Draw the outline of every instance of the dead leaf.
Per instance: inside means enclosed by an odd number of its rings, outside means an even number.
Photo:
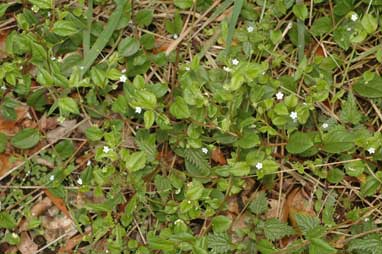
[[[211,156],[212,160],[221,165],[226,165],[227,163],[226,159],[224,155],[221,151],[219,147],[215,148],[212,152]]]
[[[69,218],[71,218],[71,216],[69,212],[63,199],[58,197],[54,196],[49,190],[45,189],[44,192],[47,196],[57,208]]]
[[[35,243],[33,241],[30,237],[28,233],[24,232],[22,232],[20,238],[20,242],[17,247],[22,254],[35,254],[35,253],[38,249],[38,245]]]
[[[47,117],[47,115],[45,114],[40,118],[39,123],[40,128],[42,131],[51,130],[57,127],[58,124],[57,119],[56,117]]]
[[[307,194],[305,192],[303,188],[296,188],[290,192],[287,197],[284,205],[282,221],[286,222],[289,218],[289,220],[294,228],[298,229],[297,223],[295,218],[296,214],[300,214],[312,216],[316,216],[313,207],[313,202],[310,201]]]
[[[28,114],[29,107],[25,106],[20,106],[16,108],[16,120],[12,121],[13,120],[4,119],[0,114],[0,132],[5,134],[9,136],[11,136],[15,134],[19,131],[19,127],[16,125],[22,120],[26,118]]]
[[[69,239],[60,249],[58,253],[64,254],[65,253],[71,253],[72,249],[74,249],[83,239],[85,236],[90,234],[91,230],[90,226],[85,229],[85,234],[81,235],[81,234],[75,236]]]
[[[228,211],[233,214],[238,215],[240,212],[237,196],[230,196],[227,201],[227,203]]]
[[[8,35],[8,31],[1,31],[0,34],[0,59],[3,59],[7,57],[6,48],[6,40]]]
[[[0,178],[6,174],[9,170],[18,165],[21,161],[19,160],[10,160],[11,155],[7,154],[0,154]]]
[[[75,120],[65,120],[64,122],[60,124],[60,126],[55,129],[51,130],[52,131],[47,132],[47,139],[49,143],[53,143],[57,140],[65,136],[69,130],[70,130],[76,125],[77,121]]]
[[[279,201],[276,199],[271,199],[269,200],[268,200],[270,207],[266,213],[265,215],[267,219],[276,218],[280,217],[279,216],[278,212],[279,210]],[[280,209],[283,210],[283,208]]]
[[[75,228],[74,224],[72,220],[66,216],[54,216],[56,217],[48,216],[42,216],[41,220],[42,222],[41,226],[42,225],[45,230],[44,231],[44,236],[47,241],[50,242],[54,240],[62,235],[74,230]],[[68,238],[72,236],[68,235]]]

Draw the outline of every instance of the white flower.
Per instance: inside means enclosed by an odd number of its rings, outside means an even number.
[[[49,18],[51,16],[51,12],[48,12],[47,15]]]
[[[191,204],[191,201],[189,200],[186,202],[189,204]]]
[[[65,121],[66,120],[65,117],[61,116],[57,118],[57,121],[61,124],[63,124]]]
[[[254,31],[254,27],[252,26],[248,26],[247,28],[247,32],[250,33],[252,33]]]
[[[374,154],[375,152],[375,148],[371,147],[367,150],[369,154]]]
[[[203,146],[202,151],[205,155],[206,154],[208,153],[208,149],[204,147]]]
[[[175,194],[179,194],[181,191],[180,187],[179,190],[178,188],[175,192]]]
[[[350,27],[349,26],[346,30],[350,32],[351,30],[352,32],[352,28]]]
[[[174,223],[175,225],[179,223],[180,223],[184,222],[180,219],[177,219]]]
[[[190,71],[190,67],[185,67],[186,72],[187,71]]]
[[[260,162],[256,163],[256,166],[255,167],[259,170],[263,168],[263,164]]]
[[[370,220],[367,216],[364,220],[366,222],[368,222]]]
[[[81,71],[82,70],[84,69],[84,66],[81,66],[79,67]]]
[[[284,95],[280,90],[276,95],[276,99],[278,100],[282,100],[284,96]]]
[[[236,66],[239,64],[239,60],[235,58],[235,59],[232,60],[232,64]]]
[[[355,13],[351,15],[351,19],[354,23],[355,22],[358,20],[358,15]]]
[[[141,114],[142,110],[142,108],[140,107],[136,107],[135,109],[135,113],[140,114]]]
[[[18,238],[18,235],[16,233],[12,233],[11,236],[14,238]]]
[[[51,59],[53,61],[57,60],[56,59],[56,57],[52,56]]]
[[[328,123],[323,123],[322,126],[323,129],[327,129],[329,127]]]
[[[121,73],[126,73],[127,69],[126,71],[126,68],[125,68],[121,70]]]
[[[33,5],[31,9],[33,12],[37,13],[39,11],[39,7],[35,5]]]
[[[79,177],[77,181],[78,185],[82,185],[83,183],[82,179],[80,178]]]
[[[293,111],[290,113],[290,117],[291,117],[293,121],[296,121],[298,117],[297,112]]]
[[[55,177],[54,175],[51,175],[49,178],[50,181],[54,181]]]
[[[109,153],[111,150],[108,146],[104,146],[103,149],[104,154],[105,153]]]
[[[124,84],[127,80],[127,79],[126,75],[122,74],[124,75],[121,75],[119,79],[121,83],[122,81]]]
[[[174,34],[173,37],[174,39],[178,39],[178,35],[176,34]]]
[[[224,66],[223,69],[225,72],[231,72],[232,71],[231,68],[230,68],[226,66]]]
[[[87,162],[87,166],[91,166],[91,164],[92,164],[90,160],[88,161]]]
[[[7,88],[4,84],[2,87],[1,85],[1,90],[4,90],[4,92]]]

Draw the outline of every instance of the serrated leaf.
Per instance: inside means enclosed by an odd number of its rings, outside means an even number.
[[[296,222],[298,226],[302,233],[302,234],[306,235],[320,225],[320,220],[316,217],[311,216],[302,214],[296,214],[295,217]]]
[[[254,200],[250,203],[249,208],[250,211],[258,215],[264,213],[268,210],[268,203],[267,198],[265,192],[259,192],[256,196]]]
[[[295,233],[294,229],[290,226],[285,223],[280,222],[278,219],[274,218],[266,221],[265,222],[263,226],[264,234],[267,239],[271,241],[274,241],[293,234]]]
[[[180,96],[176,97],[173,103],[171,104],[170,109],[170,113],[178,119],[180,119],[189,118],[191,115],[189,108],[185,101],[183,97],[178,97]]]
[[[211,222],[212,224],[213,231],[216,233],[219,233],[224,232],[230,228],[232,221],[233,220],[225,216],[221,215],[214,217]]]
[[[309,254],[328,254],[337,253],[337,250],[331,246],[328,242],[322,239],[317,238],[314,238],[310,239],[311,243],[309,247]]]
[[[15,228],[17,225],[15,219],[7,212],[0,212],[0,228],[11,229]]]
[[[63,98],[59,98],[58,101],[58,106],[61,111],[65,114],[70,113],[76,114],[80,114],[78,106],[75,100],[69,97],[65,97]]]
[[[352,93],[349,93],[347,100],[343,105],[340,115],[341,120],[342,120],[346,123],[358,124],[361,120],[362,119],[362,115],[359,111],[356,102],[355,98]]]
[[[296,154],[302,153],[304,152],[313,146],[314,144],[312,139],[311,136],[306,133],[300,132],[296,131],[298,132],[294,132],[289,139],[286,148],[289,153]]]

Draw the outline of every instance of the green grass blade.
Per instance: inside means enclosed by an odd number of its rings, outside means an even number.
[[[234,4],[232,15],[230,20],[229,25],[228,33],[226,41],[226,53],[228,54],[231,48],[231,46],[236,25],[242,8],[244,3],[244,0],[236,0]]]
[[[84,30],[83,35],[83,51],[85,57],[88,54],[90,47],[91,27],[92,23],[93,5],[93,0],[88,0],[88,8],[86,12],[87,24],[87,28]]]
[[[116,9],[110,17],[109,21],[106,26],[103,33],[101,35],[96,41],[90,50],[87,55],[84,56],[84,59],[82,67],[82,73],[80,74],[84,75],[89,69],[103,49],[107,44],[116,28],[120,20],[123,13],[124,8],[127,2],[128,1],[119,1],[118,0]]]

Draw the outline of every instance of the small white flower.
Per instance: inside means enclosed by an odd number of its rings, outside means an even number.
[[[284,96],[284,95],[280,90],[276,95],[276,99],[278,100],[282,100]]]
[[[191,204],[191,201],[189,200],[186,202],[189,204]]]
[[[351,19],[354,23],[355,22],[358,20],[358,15],[355,13],[351,15]]]
[[[61,124],[63,124],[65,122],[66,118],[62,116],[61,116],[57,118],[57,121]]]
[[[256,166],[255,167],[259,170],[263,168],[263,164],[260,162],[256,163]]]
[[[231,72],[232,71],[231,68],[230,68],[226,66],[224,66],[223,69],[225,72]]]
[[[135,113],[140,114],[141,114],[142,110],[142,108],[140,107],[136,107],[135,109]]]
[[[329,127],[328,123],[323,123],[322,126],[323,129],[327,129]]]
[[[54,181],[55,177],[54,175],[51,175],[49,178],[50,181]]]
[[[51,17],[51,12],[48,12],[47,15],[49,17]]]
[[[5,91],[7,88],[4,84],[2,87],[1,85],[1,90]]]
[[[348,32],[352,31],[352,29],[353,28],[349,27],[346,29]]]
[[[84,68],[85,67],[81,65],[79,68],[81,69],[79,70],[83,70]]]
[[[206,154],[208,153],[208,149],[204,147],[203,146],[202,151],[205,155]]]
[[[239,64],[239,60],[235,58],[235,59],[232,60],[232,64],[236,66]]]
[[[126,68],[125,68],[121,70],[121,73],[126,73],[127,69],[126,71]]]
[[[111,150],[108,146],[104,146],[103,149],[104,154],[105,153],[109,153]]]
[[[364,222],[368,222],[370,220],[367,216],[364,220]]]
[[[297,112],[293,111],[290,113],[290,117],[291,117],[293,121],[296,121],[298,117]]]
[[[175,225],[183,222],[181,219],[177,219],[174,223]]]
[[[11,234],[12,238],[18,238],[18,235],[15,233],[13,233]]]
[[[57,60],[56,59],[56,57],[52,56],[51,59],[53,61]]]
[[[33,12],[37,13],[39,11],[39,7],[35,5],[33,5],[31,9]]]
[[[252,33],[254,31],[254,27],[252,26],[248,26],[247,28],[247,32],[250,33]]]
[[[374,154],[375,152],[375,148],[371,147],[367,150],[369,154]]]
[[[78,178],[77,183],[78,185],[82,185],[83,183],[82,179],[80,178]]]
[[[124,84],[127,80],[127,76],[123,74],[124,75],[121,75],[119,79],[121,83],[122,81]]]
[[[187,71],[190,71],[190,67],[185,67],[186,72]]]
[[[174,40],[178,39],[178,35],[176,34],[174,34],[173,37],[173,39],[176,39]]]
[[[179,190],[178,188],[175,192],[175,194],[179,194],[181,191],[180,187]]]
[[[92,164],[90,160],[88,161],[87,162],[87,166],[91,166],[91,164]]]

